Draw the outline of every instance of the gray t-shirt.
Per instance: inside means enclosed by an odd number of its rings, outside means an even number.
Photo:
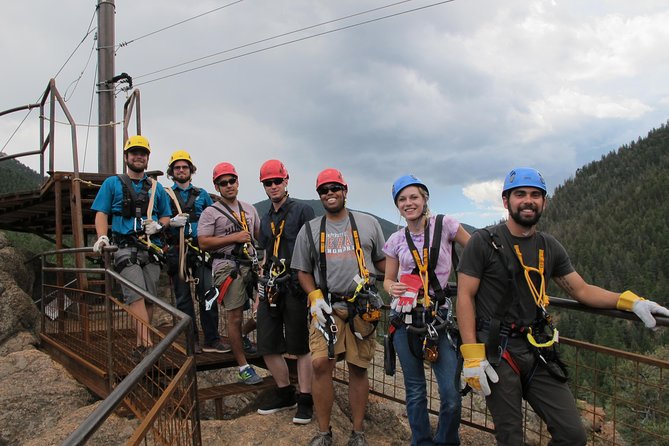
[[[325,252],[327,264],[327,287],[329,292],[351,296],[357,285],[353,278],[360,274],[355,249],[355,245],[349,216],[339,221],[326,220],[325,237]],[[303,226],[298,234],[291,263],[293,269],[313,274],[315,278],[317,286],[321,286],[318,268],[321,216],[309,221],[316,252],[312,249],[308,239],[307,226]],[[365,264],[370,273],[377,274],[374,263],[384,259],[385,255],[382,250],[384,243],[383,233],[377,220],[373,217],[366,214],[348,211],[353,214],[358,229],[361,247],[364,254]]]
[[[224,236],[240,231],[239,224],[233,221],[215,208],[222,209],[228,216],[230,213],[220,202],[216,202],[214,205],[207,207],[202,213],[199,220],[198,229],[198,236]],[[245,216],[248,227],[252,235],[257,234],[260,226],[260,219],[254,206],[245,202],[239,201]],[[215,253],[231,254],[236,245],[232,244],[211,252]],[[214,271],[218,268],[221,263],[227,261],[224,259],[214,259],[212,267]],[[230,207],[239,219],[239,210],[236,204]]]

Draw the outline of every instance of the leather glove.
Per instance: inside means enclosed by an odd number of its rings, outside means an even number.
[[[308,294],[308,298],[310,303],[310,312],[313,318],[318,319],[319,323],[326,324],[327,320],[325,316],[327,314],[331,314],[332,310],[331,306],[325,302],[323,294],[320,289],[316,289]]]
[[[657,329],[654,314],[662,316],[669,317],[669,310],[653,301],[647,300],[630,291],[625,291],[620,296],[616,305],[616,308],[620,310],[634,312],[647,327],[653,329]]]
[[[178,214],[170,219],[170,227],[179,228],[185,226],[188,221],[188,214],[184,213],[180,213],[182,214]]]
[[[148,219],[142,221],[142,225],[144,229],[145,234],[150,236],[156,234],[162,230],[162,225],[161,225],[157,222],[154,220],[148,220]]]
[[[465,344],[461,345],[460,349],[464,359],[463,370],[463,375],[467,383],[474,390],[487,396],[491,394],[491,390],[488,381],[496,383],[500,380],[494,368],[489,363],[486,358],[485,351],[485,345],[481,343],[475,344]]]
[[[103,235],[98,238],[98,240],[94,243],[93,247],[93,251],[97,253],[102,253],[103,248],[110,245],[110,243],[109,238],[105,235]]]
[[[397,312],[402,313],[411,313],[417,304],[417,292],[412,290],[407,290],[406,292],[391,302],[391,308]]]

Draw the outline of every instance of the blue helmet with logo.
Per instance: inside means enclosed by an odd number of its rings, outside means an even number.
[[[517,168],[508,173],[505,179],[502,193],[503,195],[508,191],[520,187],[534,187],[540,189],[545,195],[547,192],[545,181],[540,172],[532,168]]]
[[[392,189],[392,196],[395,204],[397,205],[397,198],[400,192],[405,188],[412,185],[417,186],[425,190],[429,197],[429,191],[426,185],[419,179],[415,176],[411,174],[407,174],[402,176],[396,180],[393,184]]]

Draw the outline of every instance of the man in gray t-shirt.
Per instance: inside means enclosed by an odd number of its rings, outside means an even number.
[[[312,392],[320,431],[312,440],[311,444],[332,444],[332,434],[329,427],[334,395],[332,375],[337,359],[346,359],[349,371],[349,399],[354,427],[350,438],[358,444],[366,444],[363,431],[363,420],[369,392],[367,369],[375,350],[374,325],[351,313],[345,301],[354,295],[360,278],[384,272],[385,256],[382,250],[384,238],[378,221],[369,215],[350,211],[345,208],[347,186],[341,173],[335,169],[326,169],[317,176],[316,188],[325,211],[325,216],[314,219],[303,226],[298,234],[290,267],[296,270],[300,284],[308,295],[312,317],[309,344],[312,357],[313,371]],[[320,323],[324,323],[331,314],[337,326],[337,340],[334,346],[335,359],[328,359],[328,343],[317,328]],[[325,259],[325,284],[321,278],[323,270],[321,259]]]

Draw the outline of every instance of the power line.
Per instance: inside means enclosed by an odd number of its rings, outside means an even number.
[[[177,22],[173,24],[159,29],[140,36],[131,40],[122,42],[117,44],[117,48],[123,47],[142,39],[169,29],[212,13],[217,11],[234,5],[240,3],[245,0],[238,0],[233,2],[213,9],[181,21]]]
[[[340,31],[353,28],[410,13],[426,9],[448,3],[454,2],[456,0],[446,0],[403,11],[349,25],[342,27],[291,40],[244,53],[219,60],[195,67],[170,74],[134,84],[136,87],[172,77],[188,73],[194,71],[254,54],[263,52],[310,39]]]
[[[410,2],[415,0],[403,0],[398,2],[375,8],[341,17],[336,19],[330,20],[316,24],[262,39],[246,44],[214,53],[194,59],[174,65],[157,70],[134,77],[134,79],[138,79],[165,71],[166,71],[203,60],[244,48],[297,33],[347,19],[396,6],[405,3]]]
[[[85,35],[69,56],[58,71],[53,77],[55,79],[60,73],[74,55],[79,48],[84,42],[91,32],[98,28],[91,29],[97,10],[95,10],[92,16],[90,21]]]

